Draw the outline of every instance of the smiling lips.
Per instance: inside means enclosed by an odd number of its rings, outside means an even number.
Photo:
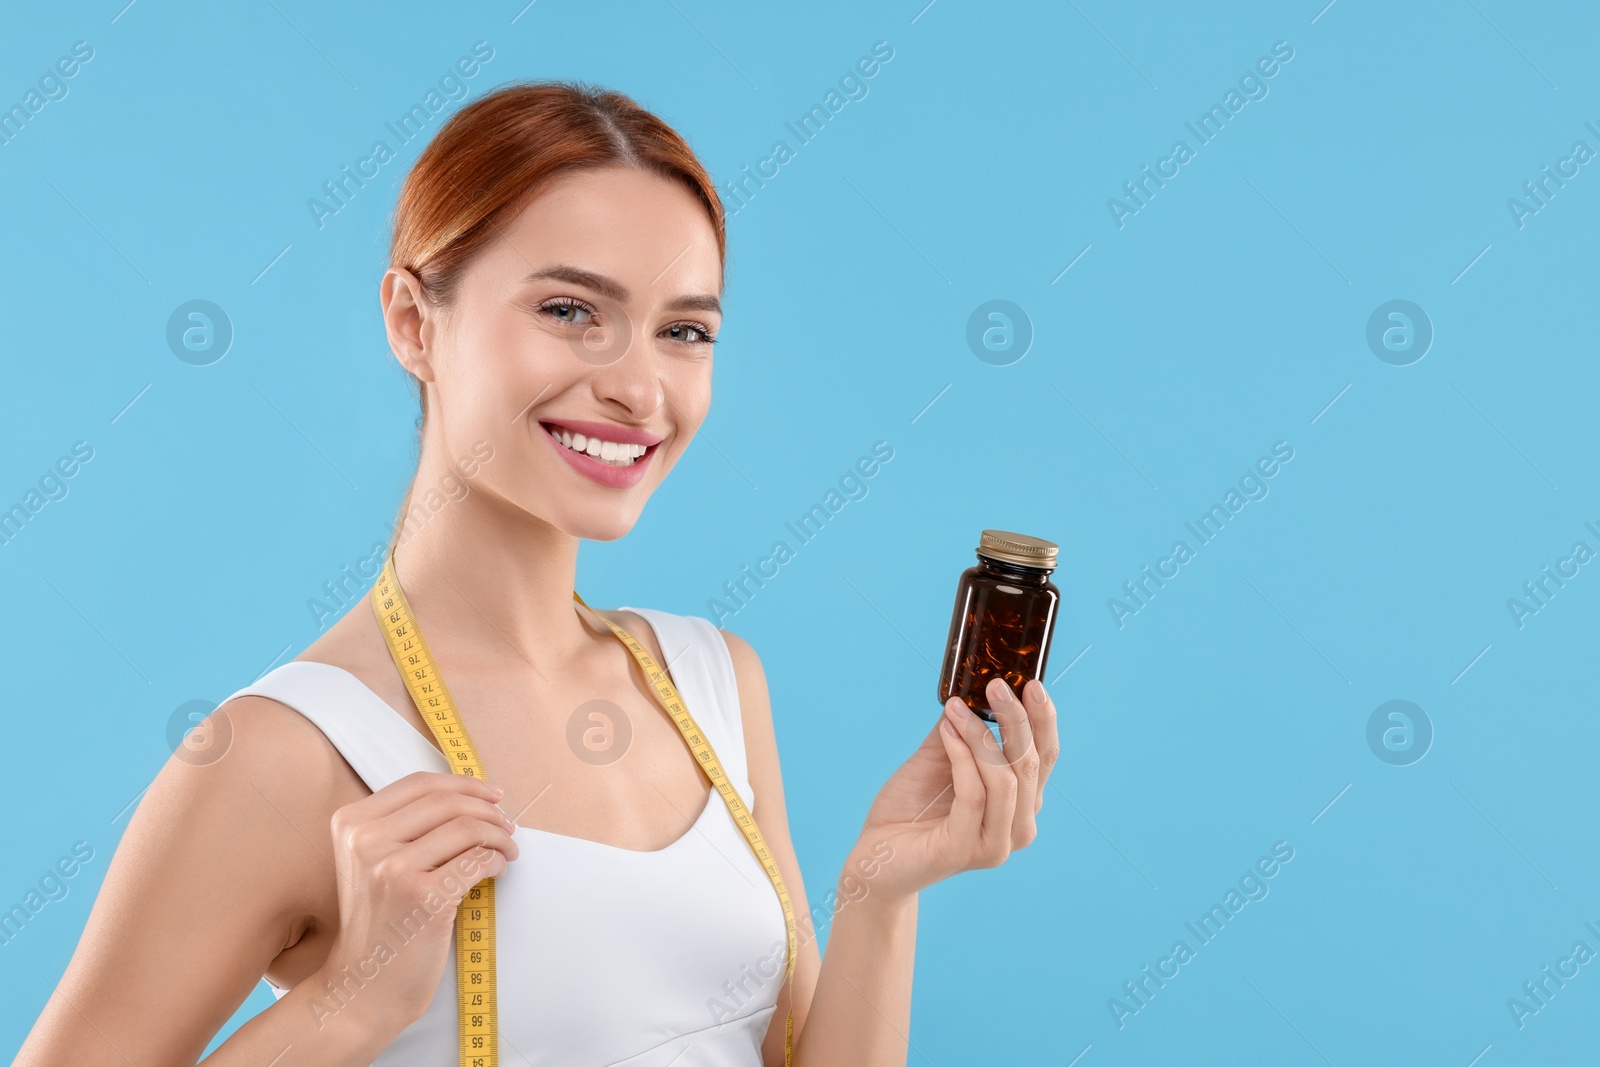
[[[558,422],[541,421],[540,425],[546,430],[546,436],[574,469],[599,484],[619,488],[631,486],[641,480],[646,466],[662,438],[658,435],[642,430],[612,424],[572,420]]]
[[[569,431],[550,429],[551,435],[566,447],[606,463],[621,467],[629,467],[648,450],[646,445],[616,442]]]

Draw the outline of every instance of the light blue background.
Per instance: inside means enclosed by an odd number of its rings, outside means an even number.
[[[1501,1],[1188,5],[824,3],[773,10],[722,2],[319,5],[297,0],[215,5],[112,1],[9,10],[0,42],[0,101],[9,107],[78,39],[95,57],[0,153],[7,237],[0,278],[6,328],[0,505],[15,503],[79,439],[96,455],[0,554],[11,756],[0,903],[9,907],[78,839],[97,856],[0,954],[0,1052],[14,1053],[69,959],[134,800],[168,757],[168,717],[186,700],[220,700],[318,635],[306,601],[385,536],[413,463],[415,402],[383,339],[377,298],[395,189],[420,139],[319,231],[305,204],[480,39],[495,49],[470,95],[513,79],[576,77],[624,90],[681,130],[721,182],[757,163],[877,40],[894,58],[729,221],[728,306],[712,409],[699,439],[623,541],[583,546],[579,589],[589,601],[697,613],[881,439],[895,457],[728,625],[764,656],[796,839],[813,901],[828,891],[875,790],[928,729],[953,586],[985,526],[1058,540],[1064,606],[1050,668],[1064,742],[1035,843],[998,869],[969,872],[922,894],[910,1060],[940,1067],[993,1063],[1556,1064],[1592,1059],[1600,1029],[1600,963],[1591,963],[1519,1030],[1505,1002],[1600,924],[1594,563],[1518,629],[1506,602],[1600,524],[1595,425],[1594,257],[1600,166],[1590,164],[1519,230],[1505,202],[1600,124],[1593,7]],[[1295,450],[1269,487],[1120,630],[1106,605],[1279,440]],[[1122,1030],[1106,1005],[1279,840],[1295,859]],[[1294,59],[1121,230],[1105,203],[1158,157],[1279,40]],[[225,359],[202,368],[175,359],[163,336],[172,309],[199,297],[223,306],[237,334]],[[1402,368],[1380,361],[1364,341],[1368,314],[1391,298],[1419,303],[1436,331],[1425,359]],[[1420,763],[1389,766],[1366,745],[1367,717],[1391,698],[1422,706],[1437,735]],[[1020,362],[991,366],[966,345],[968,316],[992,298],[1025,308],[1035,338]],[[271,1001],[262,985],[233,1025]]]

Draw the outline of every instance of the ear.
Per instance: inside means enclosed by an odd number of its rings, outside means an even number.
[[[432,339],[437,322],[437,314],[426,302],[419,279],[405,268],[389,267],[380,284],[380,300],[385,327],[391,349],[402,366],[419,381],[430,382],[434,380]]]

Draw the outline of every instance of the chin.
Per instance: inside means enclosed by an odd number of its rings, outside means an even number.
[[[604,542],[618,540],[628,533],[636,524],[639,516],[637,512],[629,509],[624,513],[618,513],[604,516],[598,515],[570,516],[568,521],[560,524],[564,531],[573,536],[589,540]]]

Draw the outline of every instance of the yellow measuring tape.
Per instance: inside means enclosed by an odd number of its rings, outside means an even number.
[[[486,780],[486,772],[400,587],[391,556],[372,589],[371,603],[392,657],[417,708],[445,754],[452,771]],[[461,1067],[498,1067],[494,900],[494,880],[487,877],[470,889],[456,913],[457,979]],[[752,816],[739,797],[710,744],[689,713],[665,671],[629,632],[597,614],[639,662],[659,703],[667,711],[771,880],[785,916],[787,940],[786,985],[793,976],[797,952],[796,919],[783,877]],[[785,1029],[785,1067],[792,1064],[793,1007],[791,1002]],[[573,600],[589,608],[575,590]]]

